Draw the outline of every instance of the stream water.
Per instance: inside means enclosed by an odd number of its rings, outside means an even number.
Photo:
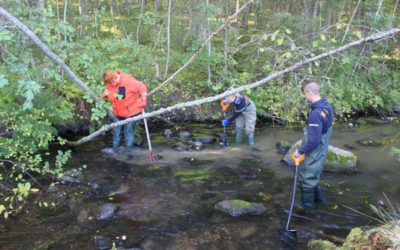
[[[280,240],[278,230],[286,225],[287,214],[290,202],[293,179],[293,169],[280,163],[283,156],[277,153],[276,142],[283,140],[297,141],[303,135],[300,129],[277,128],[269,127],[256,130],[256,145],[261,150],[250,152],[245,144],[239,147],[220,148],[218,143],[207,145],[204,151],[175,152],[168,144],[153,143],[154,150],[164,158],[151,167],[146,161],[146,147],[136,149],[133,160],[129,162],[121,161],[101,153],[101,149],[111,144],[111,136],[105,136],[76,148],[67,168],[77,168],[88,165],[83,171],[85,178],[85,185],[57,185],[59,192],[38,194],[32,197],[31,201],[46,201],[57,205],[44,208],[33,207],[16,218],[10,218],[0,228],[0,249],[96,249],[94,236],[104,236],[125,248],[152,249],[306,249],[307,241],[313,238],[329,239],[339,244],[353,227],[377,225],[375,221],[345,207],[364,213],[371,214],[371,210],[366,205],[368,201],[373,204],[388,203],[383,194],[394,204],[400,204],[400,187],[399,162],[388,154],[390,146],[362,146],[355,141],[368,138],[379,140],[387,138],[399,132],[399,125],[364,125],[355,129],[335,130],[330,144],[345,149],[344,145],[354,146],[352,150],[358,157],[359,173],[323,173],[321,185],[326,194],[328,203],[317,207],[315,216],[303,216],[295,212],[290,228],[297,229],[298,245],[288,245]],[[227,199],[239,199],[262,203],[268,211],[260,216],[233,217],[214,209],[214,204]],[[105,221],[97,221],[91,213],[93,208],[107,202],[116,204],[119,208],[112,218]],[[186,128],[193,134],[212,134],[220,132],[218,128],[210,129],[205,124]],[[86,183],[96,184],[96,192]],[[153,138],[161,138],[161,135],[152,134]]]

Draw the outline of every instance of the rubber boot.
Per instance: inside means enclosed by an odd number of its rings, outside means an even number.
[[[318,184],[315,188],[314,193],[314,201],[317,203],[326,203],[326,200],[323,192],[319,185]]]
[[[314,190],[302,190],[301,195],[301,202],[303,209],[308,210],[313,210],[314,208],[314,200],[315,196],[314,194]]]
[[[251,150],[252,150],[256,147],[255,146],[254,134],[249,134],[248,137],[248,141],[250,149]]]
[[[235,140],[236,144],[241,144],[243,141],[243,132],[236,132],[236,135]]]
[[[125,160],[131,160],[133,158],[132,151],[132,147],[127,147],[126,149],[125,156]]]

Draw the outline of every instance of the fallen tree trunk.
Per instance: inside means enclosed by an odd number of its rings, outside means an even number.
[[[113,128],[126,124],[131,121],[136,121],[169,112],[177,109],[200,105],[218,100],[226,96],[242,91],[258,87],[297,69],[303,66],[330,56],[330,55],[344,51],[356,46],[369,42],[373,42],[388,38],[400,33],[400,28],[394,28],[381,32],[375,34],[358,40],[338,48],[330,50],[319,55],[308,59],[303,60],[286,69],[272,74],[265,78],[250,84],[239,87],[214,96],[201,99],[184,103],[180,103],[166,108],[162,108],[158,110],[137,116],[114,123],[107,125],[87,136],[80,139],[80,140],[72,142],[68,142],[69,145],[78,145],[87,142]]]

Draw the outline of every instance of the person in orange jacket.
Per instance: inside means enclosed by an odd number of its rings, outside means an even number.
[[[145,109],[147,105],[147,88],[145,84],[137,80],[133,77],[118,70],[106,70],[103,75],[103,79],[106,85],[106,90],[102,93],[102,98],[107,98],[110,103],[111,103],[115,117],[114,122],[117,122],[132,117],[141,113],[143,109]],[[134,134],[136,122],[130,122],[124,125],[124,132],[126,144],[126,159],[129,160],[132,158],[132,152],[134,141]],[[113,143],[112,149],[106,150],[104,151],[108,153],[118,153],[120,149],[121,137],[121,126],[119,126],[114,128]]]

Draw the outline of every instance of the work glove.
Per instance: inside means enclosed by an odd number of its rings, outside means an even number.
[[[295,153],[294,151],[291,155],[291,157],[297,167],[298,166],[302,163],[300,162],[303,162],[305,159],[305,154],[300,154],[296,148]]]
[[[223,119],[221,122],[222,126],[225,127],[229,124],[229,123],[228,119]]]

